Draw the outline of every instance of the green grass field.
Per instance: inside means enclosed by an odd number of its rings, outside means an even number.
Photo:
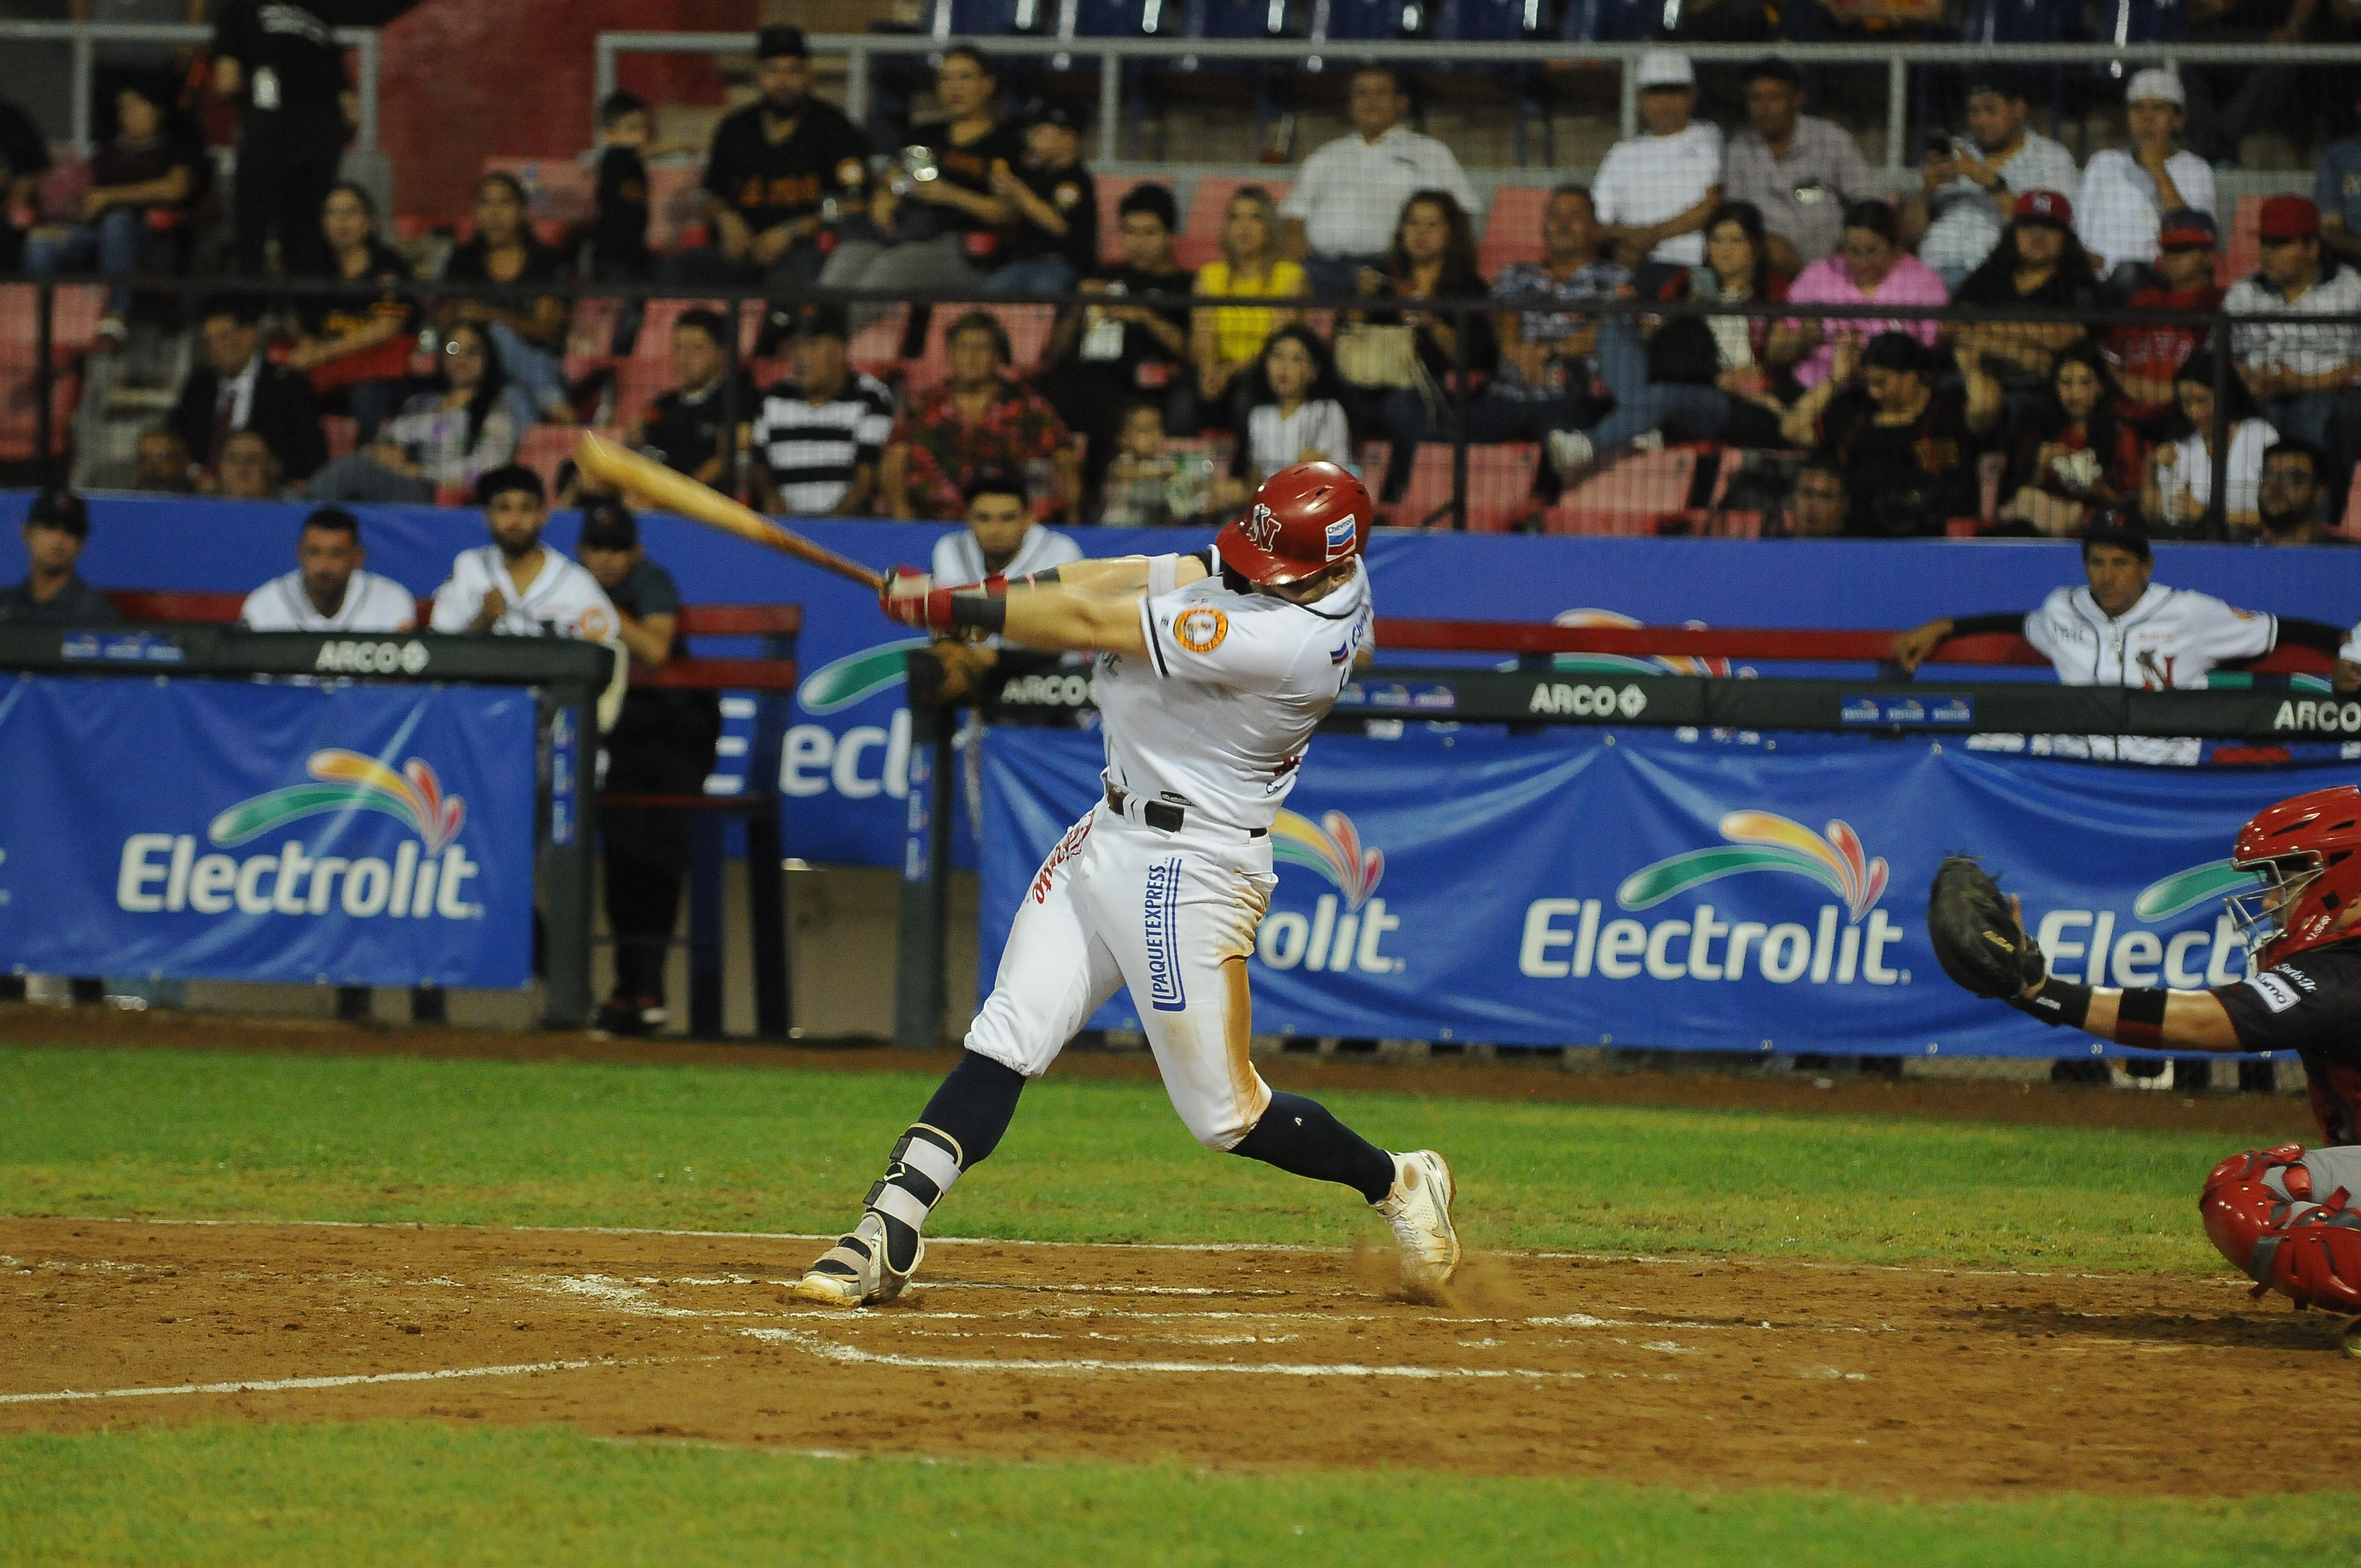
[[[2232,1502],[2059,1497],[1934,1507],[1783,1491],[1700,1495],[1606,1484],[1391,1474],[1212,1475],[1168,1467],[845,1461],[597,1441],[566,1431],[387,1423],[358,1427],[143,1429],[0,1440],[0,1560],[11,1563],[691,1563],[817,1559],[1078,1562],[1121,1538],[1133,1563],[1360,1563],[1375,1550],[1448,1563],[2171,1564],[2250,1561],[2262,1541],[2286,1561],[2361,1558],[2361,1497],[2321,1495]],[[892,1137],[922,1104],[931,1080],[910,1076],[5,1048],[0,1066],[0,1213],[827,1230],[848,1219]],[[2225,1150],[2219,1136],[1491,1102],[1340,1093],[1330,1103],[1383,1143],[1445,1148],[1462,1174],[1462,1226],[1476,1245],[1799,1256],[2121,1271],[2219,1267],[2193,1221],[2196,1185]],[[1031,1088],[1003,1151],[961,1186],[939,1227],[946,1234],[1058,1240],[1345,1242],[1376,1234],[1357,1207],[1241,1160],[1220,1163],[1187,1139],[1154,1084],[1050,1081]]]

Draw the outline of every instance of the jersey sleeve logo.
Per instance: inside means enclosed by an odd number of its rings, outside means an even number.
[[[1200,654],[1208,653],[1218,648],[1225,639],[1229,629],[1226,615],[1218,609],[1202,607],[1186,610],[1174,622],[1174,637],[1186,651]]]
[[[1282,528],[1267,505],[1257,503],[1242,524],[1242,531],[1256,548],[1265,552],[1273,551],[1279,538]]]
[[[612,618],[605,609],[594,606],[585,610],[578,622],[579,636],[583,641],[603,641],[613,633],[615,629]]]
[[[2296,1005],[2301,999],[2295,989],[2278,974],[2267,972],[2252,978],[2246,982],[2261,998],[2268,1010],[2274,1014],[2284,1013]]]

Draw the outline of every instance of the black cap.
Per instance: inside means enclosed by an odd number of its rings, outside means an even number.
[[[631,550],[639,543],[635,519],[631,510],[618,501],[603,499],[591,501],[583,507],[578,547],[614,550]]]
[[[850,333],[847,311],[843,305],[817,302],[807,302],[779,313],[790,336],[834,337],[842,340],[849,339]]]
[[[1036,98],[1027,104],[1020,117],[1026,126],[1049,125],[1079,134],[1083,128],[1081,117],[1077,111],[1068,104],[1051,100]]]
[[[808,56],[804,31],[799,26],[774,24],[761,28],[758,34],[755,54],[757,60],[785,57],[803,59]]]
[[[2106,509],[2097,513],[2081,536],[2081,546],[2085,554],[2094,546],[2110,546],[2125,550],[2142,560],[2152,559],[2152,549],[2147,532],[2136,518],[2118,509]]]
[[[53,489],[41,492],[31,503],[26,517],[26,526],[48,528],[87,540],[90,529],[87,507],[82,498],[67,490]]]

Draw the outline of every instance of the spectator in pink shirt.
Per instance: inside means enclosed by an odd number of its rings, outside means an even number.
[[[1788,294],[1789,303],[1939,306],[1949,302],[1948,291],[1937,272],[1901,247],[1895,210],[1883,200],[1864,200],[1846,207],[1839,252],[1807,267],[1797,276]],[[1834,342],[1841,335],[1860,344],[1885,330],[1904,331],[1931,347],[1938,327],[1935,320],[1898,321],[1829,317],[1783,321],[1770,334],[1763,356],[1773,369],[1792,365],[1796,381],[1809,389],[1828,378]]]

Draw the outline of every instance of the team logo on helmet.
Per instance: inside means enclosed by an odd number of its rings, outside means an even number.
[[[1357,528],[1355,517],[1348,513],[1329,522],[1325,530],[1325,558],[1332,562],[1351,554],[1356,543]]]
[[[1257,503],[1240,525],[1248,541],[1258,550],[1268,552],[1275,550],[1281,532],[1281,525],[1266,504]]]
[[[1213,608],[1196,608],[1184,612],[1174,623],[1175,637],[1185,650],[1199,654],[1208,653],[1220,646],[1225,638],[1228,628],[1225,613]]]

